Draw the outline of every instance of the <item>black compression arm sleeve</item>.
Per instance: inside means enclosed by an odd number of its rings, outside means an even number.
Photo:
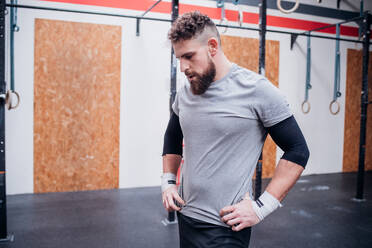
[[[164,136],[163,155],[162,153],[163,156],[167,154],[177,154],[182,156],[182,151],[183,135],[179,120],[179,117],[174,113],[172,113]]]
[[[304,137],[294,117],[292,116],[271,127],[266,128],[268,132],[271,136],[276,144],[284,151],[282,158],[283,159],[293,162],[304,167],[305,168],[310,154]]]

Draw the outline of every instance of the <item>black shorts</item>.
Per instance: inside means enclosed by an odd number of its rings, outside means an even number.
[[[248,248],[251,234],[251,227],[242,230],[238,232],[236,232],[229,228],[208,223],[192,218],[188,217],[177,212],[178,218],[179,231],[180,241],[180,248],[241,248]]]

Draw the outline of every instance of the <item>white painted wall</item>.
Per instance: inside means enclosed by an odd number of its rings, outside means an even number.
[[[161,167],[161,156],[164,131],[169,117],[168,106],[169,99],[170,47],[166,39],[166,34],[170,24],[163,22],[157,22],[141,21],[141,37],[136,37],[135,19],[130,19],[69,13],[18,9],[18,23],[21,30],[15,34],[16,89],[22,97],[20,107],[16,110],[7,112],[6,121],[6,138],[7,194],[33,193],[33,105],[34,101],[33,97],[34,51],[34,19],[39,18],[116,25],[122,26],[122,56],[120,134],[120,150],[119,187],[152,186],[160,184]],[[65,4],[39,3],[41,1],[19,1],[20,4],[42,4],[53,7],[76,8],[76,6]],[[102,11],[101,8],[84,6],[83,10],[93,10]],[[123,10],[103,9],[111,13],[123,13]],[[125,14],[134,15],[139,13],[132,11],[125,11]],[[166,19],[164,15],[156,15]]]
[[[170,23],[141,21],[141,37],[135,37],[135,20],[122,18],[36,10],[18,9],[18,22],[21,29],[15,36],[16,90],[22,95],[20,108],[6,113],[6,144],[7,194],[33,193],[33,102],[38,99],[33,99],[34,49],[34,19],[39,18],[116,25],[122,26],[122,64],[121,87],[120,144],[119,188],[152,186],[159,185],[162,167],[161,160],[163,137],[169,115],[168,111],[170,72],[170,45],[166,38]],[[311,151],[311,158],[304,174],[341,172],[342,162],[346,66],[346,49],[360,47],[353,44],[341,42],[341,90],[343,94],[340,101],[342,107],[339,115],[334,116],[329,113],[328,107],[333,95],[334,53],[335,42],[321,39],[312,39],[312,82],[313,88],[310,92],[311,112],[307,115],[301,114],[300,105],[304,97],[306,57],[306,38],[299,38],[292,52],[289,48],[291,38],[287,35],[268,33],[266,38],[280,41],[280,71],[279,80],[280,88],[284,91],[307,140]],[[135,11],[55,3],[32,0],[19,0],[19,4],[31,4],[55,7],[136,15],[140,13]],[[229,29],[226,34],[240,36],[258,38],[258,32]],[[338,20],[324,18],[316,18],[294,13],[289,17],[333,23]],[[214,7],[215,3],[208,1],[181,1],[181,3],[195,4]],[[148,13],[150,17],[171,18],[166,14]],[[244,7],[244,11],[259,12],[256,7]],[[267,10],[269,15],[282,15],[279,11]],[[181,83],[185,78],[179,73],[177,82]],[[317,1],[308,0],[300,2],[312,3]],[[278,157],[282,154],[278,150]],[[244,24],[253,27],[257,26]]]

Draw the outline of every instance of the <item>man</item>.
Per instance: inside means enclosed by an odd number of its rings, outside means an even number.
[[[163,160],[162,195],[164,207],[169,211],[178,211],[180,247],[248,247],[251,233],[251,228],[280,206],[280,202],[299,178],[308,160],[309,152],[303,136],[282,93],[264,77],[230,62],[222,51],[219,33],[211,19],[196,11],[181,15],[173,24],[168,35],[180,64],[180,69],[188,77],[188,83],[179,90],[173,105],[173,111],[164,138]],[[256,202],[252,200],[252,177],[268,132],[284,153],[277,166],[273,177],[265,191]],[[180,186],[178,190],[175,183],[177,170],[184,154]],[[185,146],[184,153],[182,147],[183,140]]]

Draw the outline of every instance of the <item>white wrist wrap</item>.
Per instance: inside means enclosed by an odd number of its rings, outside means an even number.
[[[172,173],[164,173],[161,177],[161,184],[162,192],[163,192],[170,187],[176,185],[176,175]]]
[[[276,198],[266,191],[259,197],[259,199],[255,201],[252,201],[252,205],[254,210],[258,217],[261,221],[267,216],[279,207],[281,207],[282,206],[278,200]]]

